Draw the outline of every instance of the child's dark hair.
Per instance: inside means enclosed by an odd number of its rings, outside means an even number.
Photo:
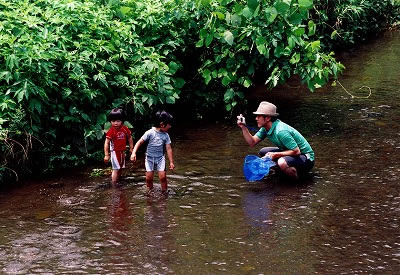
[[[161,123],[165,124],[163,125],[172,124],[173,116],[169,113],[165,111],[158,111],[155,116],[154,125],[154,126],[159,127]]]
[[[122,109],[118,108],[115,108],[111,110],[107,117],[108,121],[110,121],[119,120],[124,121],[125,119],[124,111]]]

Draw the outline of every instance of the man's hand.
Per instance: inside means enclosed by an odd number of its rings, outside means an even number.
[[[275,152],[269,152],[265,154],[262,158],[268,158],[272,160],[276,159],[279,155],[279,153]]]
[[[237,117],[237,125],[242,128],[242,127],[246,125],[245,117],[241,114],[238,116]]]

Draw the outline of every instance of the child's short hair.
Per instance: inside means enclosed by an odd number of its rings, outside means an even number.
[[[161,123],[168,124],[172,124],[173,116],[169,113],[163,110],[164,111],[158,111],[155,116],[154,125],[154,126],[159,127]]]
[[[125,120],[125,116],[123,110],[120,108],[115,108],[111,110],[107,117],[108,121],[120,120],[123,121]]]

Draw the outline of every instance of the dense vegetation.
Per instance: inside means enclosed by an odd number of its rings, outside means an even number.
[[[257,81],[275,87],[297,74],[312,92],[336,77],[344,68],[334,57],[331,51],[340,47],[350,47],[385,30],[398,20],[398,7],[394,1],[372,0],[315,1],[311,0],[200,0],[196,1],[180,0],[85,0],[42,0],[38,1],[20,0],[0,0],[0,123],[0,182],[10,182],[16,180],[17,175],[27,175],[36,172],[52,172],[59,168],[78,166],[92,160],[99,160],[106,121],[106,114],[112,107],[121,106],[127,111],[130,124],[139,125],[156,108],[166,105],[190,106],[193,113],[200,117],[210,110],[231,113],[244,101],[246,91]]]

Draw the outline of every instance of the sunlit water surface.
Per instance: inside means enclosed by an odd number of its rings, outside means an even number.
[[[257,107],[259,100],[265,99],[276,103],[282,119],[301,131],[309,140],[316,153],[316,165],[311,176],[296,184],[276,175],[271,175],[261,182],[246,182],[242,173],[243,160],[246,155],[256,153],[266,142],[255,148],[248,147],[234,121],[230,124],[175,126],[171,131],[177,170],[168,173],[171,195],[162,199],[157,193],[149,198],[144,195],[144,179],[143,160],[126,170],[126,176],[119,188],[109,188],[109,176],[93,178],[87,176],[69,177],[31,184],[0,193],[0,272],[8,274],[44,273],[48,274],[77,273],[102,274],[213,274],[217,273],[246,274],[318,273],[323,274],[370,273],[396,274],[400,266],[400,196],[399,192],[400,166],[397,156],[400,152],[399,110],[400,94],[400,33],[389,33],[380,40],[364,46],[359,51],[340,56],[347,69],[339,82],[353,95],[363,97],[368,95],[367,85],[373,93],[368,99],[352,98],[340,86],[323,88],[312,94],[303,88],[289,86],[267,93],[255,93],[251,99],[246,121],[254,126],[252,112]]]

